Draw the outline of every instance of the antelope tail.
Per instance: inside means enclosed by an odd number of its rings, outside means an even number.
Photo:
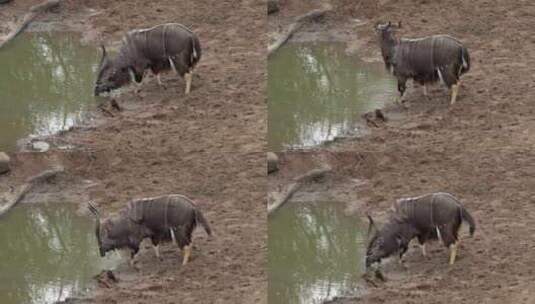
[[[463,46],[461,49],[460,55],[461,59],[462,67],[461,65],[460,73],[463,74],[469,71],[470,69],[470,57],[467,48]]]
[[[201,224],[208,235],[211,236],[212,234],[212,232],[207,220],[206,220],[204,216],[200,210],[195,210],[195,213],[196,221]]]
[[[190,71],[194,68],[199,61],[201,57],[201,48],[200,43],[196,37],[192,35],[190,38],[190,46],[191,46],[189,62],[189,67]]]
[[[471,236],[473,236],[474,233],[476,228],[476,225],[474,220],[470,213],[462,206],[460,206],[460,213],[462,220],[466,221],[469,225],[469,231]]]

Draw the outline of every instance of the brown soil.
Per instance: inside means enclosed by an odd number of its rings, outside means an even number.
[[[139,258],[139,272],[124,265],[115,274],[120,281],[109,288],[98,286],[89,302],[99,303],[267,303],[265,264],[266,239],[265,202],[265,171],[264,135],[266,131],[265,4],[261,1],[151,1],[65,0],[57,11],[42,17],[39,21],[58,22],[60,27],[83,31],[85,40],[94,44],[115,45],[127,30],[147,27],[166,22],[179,22],[189,26],[199,35],[203,49],[203,56],[196,70],[191,95],[184,95],[184,80],[170,74],[163,77],[167,90],[160,89],[153,78],[142,87],[141,98],[129,90],[114,99],[125,109],[120,112],[105,105],[114,116],[95,110],[94,120],[48,140],[52,142],[74,145],[74,149],[66,151],[54,149],[44,154],[26,153],[13,153],[12,173],[0,178],[0,191],[8,191],[8,185],[17,185],[24,179],[54,165],[63,165],[67,171],[50,184],[28,197],[26,201],[44,199],[77,201],[84,213],[86,200],[94,200],[105,213],[116,211],[129,199],[168,193],[182,193],[196,200],[213,227],[215,237],[209,240],[201,230],[195,232],[192,259],[188,265],[180,266],[181,256],[171,244],[162,248],[164,259],[160,262],[154,257],[154,253],[143,248]],[[1,7],[0,20],[9,22],[21,17],[38,0],[17,0]],[[2,21],[1,33],[5,34],[12,25]]]
[[[447,250],[436,243],[425,260],[417,248],[410,248],[407,257],[408,271],[394,270],[385,273],[389,280],[377,287],[369,286],[369,293],[360,299],[340,299],[335,303],[535,303],[534,247],[535,190],[535,123],[533,106],[535,61],[534,41],[530,25],[535,15],[535,4],[527,1],[412,1],[336,1],[335,11],[319,25],[313,25],[348,40],[348,51],[354,51],[356,45],[361,56],[381,60],[373,30],[375,22],[388,20],[404,22],[400,36],[415,37],[439,33],[447,33],[460,39],[468,46],[472,60],[472,69],[464,77],[458,101],[453,107],[448,104],[449,95],[437,87],[432,91],[430,100],[425,99],[419,88],[410,88],[406,98],[407,110],[394,107],[385,112],[386,116],[401,112],[406,115],[373,129],[370,136],[343,141],[305,153],[287,153],[283,155],[281,172],[269,177],[270,187],[284,183],[321,162],[335,164],[334,177],[347,182],[348,178],[366,179],[366,183],[355,189],[357,198],[348,200],[361,214],[368,210],[375,214],[383,213],[395,199],[438,191],[451,192],[460,198],[476,219],[478,225],[474,239],[463,233],[458,260],[452,268],[447,265]],[[297,16],[309,10],[308,4],[301,10],[295,9],[297,1],[293,1],[293,10]],[[355,18],[368,23],[361,26],[350,26]]]

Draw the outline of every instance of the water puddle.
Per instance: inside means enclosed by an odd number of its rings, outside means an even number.
[[[104,269],[110,269],[117,265],[119,261],[116,255],[103,259],[100,258],[94,233],[94,219],[77,215],[75,204],[56,204],[23,204],[16,207],[0,219],[0,242],[2,246],[0,253],[0,303],[7,304],[25,303],[30,304],[37,303],[42,304],[53,303],[86,291],[92,285],[92,277]]]
[[[383,107],[385,103],[393,101],[396,95],[396,84],[394,79],[386,72],[382,63],[366,63],[355,56],[348,56],[345,52],[345,43],[327,43],[307,44],[288,44],[280,49],[268,62],[268,146],[271,151],[279,151],[285,149],[310,147],[349,133],[354,133],[362,114]]]
[[[365,253],[358,218],[344,215],[343,204],[328,202],[319,202],[315,203],[291,203],[278,210],[276,214],[269,218],[268,231],[268,303],[309,304],[322,303],[337,296],[348,296],[361,294],[363,290],[359,286],[360,276],[364,270],[363,259]]]
[[[95,75],[99,60],[98,50],[93,46],[85,46],[81,44],[79,34],[65,32],[23,33],[0,52],[0,150],[14,151],[16,147],[17,140],[30,135],[49,135],[68,128],[80,120],[91,106],[94,105],[93,88]]]

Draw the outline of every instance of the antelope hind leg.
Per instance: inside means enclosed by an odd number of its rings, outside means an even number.
[[[189,94],[191,86],[192,76],[192,71],[187,72],[189,73],[184,74],[184,77],[186,81],[186,85],[185,94]],[[173,59],[170,56],[168,59],[170,63],[172,69],[176,74],[180,76],[180,74],[177,69]]]
[[[453,265],[455,261],[457,252],[458,242],[456,242],[450,245],[450,254],[449,265]]]
[[[184,247],[184,253],[182,265],[186,265],[188,262],[191,254],[191,250],[192,244],[190,243]]]
[[[164,86],[161,79],[161,75],[159,72],[157,75],[156,73],[157,82],[159,86],[164,87]]]
[[[156,257],[160,260],[161,260],[161,258],[159,250],[159,245],[153,245],[153,246],[155,253]]]
[[[193,71],[189,71],[191,72],[186,73],[184,77],[185,77],[186,83],[186,87],[185,94],[189,94],[190,93],[192,78]]]
[[[454,84],[453,84],[451,88],[451,105],[453,105],[456,101],[458,93],[459,85],[458,83]]]

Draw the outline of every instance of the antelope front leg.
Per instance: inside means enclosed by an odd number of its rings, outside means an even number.
[[[185,94],[189,94],[190,93],[192,78],[193,71],[191,71],[185,74],[186,86]]]
[[[139,94],[141,90],[141,85],[142,87],[144,77],[143,76],[140,82],[135,81],[137,80],[136,79],[134,72],[133,73],[132,69],[128,69],[129,73],[131,82],[133,82],[136,86],[135,94]]]
[[[429,99],[427,87],[427,86],[424,82],[423,86],[423,90],[424,98],[425,96],[428,100]]]
[[[160,260],[161,260],[160,255],[159,249],[159,245],[154,245],[153,247],[155,251],[156,257]]]
[[[191,250],[192,244],[190,243],[184,247],[184,253],[182,265],[186,265],[189,260],[191,254]]]
[[[401,105],[403,101],[403,96],[406,89],[406,79],[399,79],[398,77],[398,91],[400,95],[396,101],[396,103],[400,104]]]
[[[138,251],[139,251],[139,247],[138,249],[133,249],[130,254],[130,258],[129,263],[132,268],[137,269],[135,265],[135,257]]]
[[[422,254],[425,258],[427,256],[425,244],[426,243],[420,245],[422,253]]]

